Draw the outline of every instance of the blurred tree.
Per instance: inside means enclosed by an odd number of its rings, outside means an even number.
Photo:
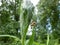
[[[16,35],[17,36],[21,34],[17,34],[20,32],[18,32],[20,29],[19,23],[19,19],[20,15],[19,17],[20,13],[19,12],[21,4],[21,0],[1,0],[0,2],[2,3],[0,7],[0,31],[1,33],[0,34],[5,34]]]
[[[47,32],[49,34],[49,30],[52,35],[54,35],[57,34],[57,36],[56,37],[58,36],[59,37],[59,35],[57,33],[55,33],[55,31],[58,32],[60,34],[59,31],[56,30],[60,30],[60,29],[57,28],[60,27],[60,26],[58,26],[59,25],[59,21],[60,19],[59,19],[59,13],[60,13],[59,10],[60,8],[58,9],[59,6],[58,6],[59,4],[58,3],[59,3],[59,0],[40,0],[39,4],[37,6],[38,7],[38,15],[37,15],[37,18],[39,21],[37,26],[38,28],[37,29],[41,31],[38,33],[43,34],[42,36],[40,35],[40,37],[43,37],[43,35],[45,35],[46,34],[47,35]],[[44,33],[42,33],[42,30]],[[55,36],[52,36],[55,37]],[[46,26],[48,26],[46,27]],[[50,21],[49,21],[50,20]],[[51,25],[51,26],[50,26]],[[52,32],[52,33],[51,32]],[[53,32],[54,32],[54,33]],[[52,33],[53,33],[53,34]]]

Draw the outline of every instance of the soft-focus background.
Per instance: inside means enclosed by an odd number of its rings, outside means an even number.
[[[0,0],[0,45],[60,45],[60,0]]]

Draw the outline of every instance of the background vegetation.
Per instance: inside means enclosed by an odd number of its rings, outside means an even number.
[[[22,0],[0,0],[0,45],[60,45],[60,0],[40,0],[38,4],[37,3],[36,7],[34,7],[33,2],[32,4],[30,0],[26,0],[24,4],[24,1]],[[32,31],[31,30],[32,34],[33,35],[27,35],[28,30],[29,26],[31,27]],[[38,13],[37,11],[37,15],[35,9],[37,6]]]

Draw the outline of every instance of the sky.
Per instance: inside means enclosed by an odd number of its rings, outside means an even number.
[[[36,5],[38,4],[39,0],[31,0],[31,1],[35,7],[35,13],[36,11],[36,15],[38,11]]]
[[[31,2],[32,2],[35,7],[39,1],[40,0],[31,0]]]
[[[0,1],[0,7],[2,3]]]
[[[59,2],[60,4],[60,1]]]

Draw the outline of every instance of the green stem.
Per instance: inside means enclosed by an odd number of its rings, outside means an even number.
[[[49,45],[49,34],[47,34],[47,45]]]

